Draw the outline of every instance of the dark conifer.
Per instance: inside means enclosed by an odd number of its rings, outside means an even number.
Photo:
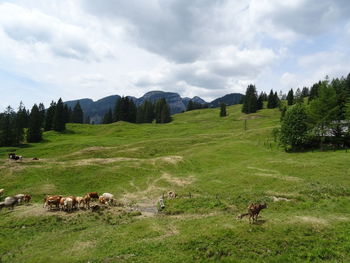
[[[71,122],[74,123],[83,123],[84,119],[83,112],[81,107],[79,101],[78,101],[73,109],[71,117]]]
[[[34,106],[32,108],[30,115],[29,123],[29,127],[27,131],[27,141],[30,142],[38,142],[42,140],[42,136],[41,123],[42,116],[37,105],[35,103]]]
[[[254,85],[250,84],[247,88],[246,93],[244,98],[244,102],[242,108],[242,112],[247,113],[245,114],[254,113],[257,111],[257,96],[256,89]]]
[[[65,130],[65,121],[64,110],[64,106],[61,98],[57,101],[55,112],[53,119],[53,129],[58,132],[61,132]]]
[[[56,103],[53,101],[52,101],[49,108],[48,109],[46,113],[44,128],[45,131],[48,131],[53,129],[53,122],[56,109]]]
[[[109,124],[113,122],[113,118],[112,111],[110,108],[109,110],[104,116],[103,120],[103,124]]]
[[[294,92],[292,88],[288,93],[287,98],[287,105],[293,105],[294,103]]]
[[[221,103],[220,106],[220,117],[225,117],[227,115],[226,110],[226,104],[225,103]]]

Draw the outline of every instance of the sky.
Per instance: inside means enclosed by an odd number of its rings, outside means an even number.
[[[295,89],[310,86],[327,75],[331,78],[346,76],[350,73],[350,0],[344,0],[146,0],[111,0],[107,1],[87,0],[1,0],[0,5],[0,111],[9,105],[16,109],[21,101],[29,108],[35,103],[43,102],[45,106],[61,97],[64,101],[83,98],[99,99],[111,95],[129,95],[139,97],[151,90],[177,92],[183,97],[199,96],[208,101],[229,93],[239,92],[243,94],[249,84],[255,84],[258,92],[274,90],[286,92],[291,88]]]

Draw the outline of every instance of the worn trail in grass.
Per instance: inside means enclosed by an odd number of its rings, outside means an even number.
[[[279,126],[279,112],[275,110],[263,110],[253,115],[242,115],[239,106],[228,107],[229,116],[220,119],[218,109],[198,110],[175,115],[173,122],[165,125],[117,123],[106,125],[68,125],[68,131],[63,134],[48,132],[44,134],[45,142],[29,145],[22,148],[0,148],[0,188],[5,188],[7,195],[29,192],[33,195],[33,205],[16,207],[14,211],[1,210],[0,215],[0,253],[2,262],[199,262],[319,262],[349,262],[350,234],[350,171],[349,154],[345,151],[293,153],[285,153],[276,145],[271,134],[272,129]],[[47,194],[82,195],[89,191],[112,192],[122,206],[95,213],[84,211],[67,214],[60,212],[46,212],[42,207],[42,198]],[[237,220],[236,215],[244,213],[249,202],[268,202],[268,209],[262,211],[262,216],[257,224],[249,224],[246,219]],[[154,212],[158,198],[170,190],[178,193],[178,198],[165,201],[166,209],[159,214]],[[6,160],[6,153],[14,150],[25,157],[23,162],[10,162]],[[32,157],[38,157],[40,161],[32,161]],[[137,209],[143,214],[135,213]]]

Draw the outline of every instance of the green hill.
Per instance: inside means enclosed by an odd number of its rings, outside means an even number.
[[[6,209],[0,211],[0,262],[219,262],[349,262],[350,234],[350,153],[343,151],[286,153],[275,143],[271,134],[273,129],[279,126],[279,110],[262,110],[255,114],[245,115],[240,112],[241,105],[227,107],[228,117],[220,118],[218,109],[197,110],[174,115],[174,121],[168,124],[132,124],[123,122],[106,125],[89,125],[69,124],[67,133],[48,132],[44,134],[44,142],[21,148],[0,148],[0,188],[4,188],[7,194],[30,193],[34,196],[31,205],[16,206],[13,212]],[[81,211],[68,214],[60,211],[47,211],[41,206],[45,194],[82,195],[91,191],[114,193],[120,205],[97,213],[89,211]],[[237,215],[245,212],[250,202],[267,202],[268,208],[262,211],[260,220],[255,224],[249,224],[248,219],[236,220]],[[155,213],[158,199],[169,191],[175,191],[179,196],[175,199],[166,199],[164,212]],[[25,158],[22,162],[8,162],[6,153],[14,151]]]

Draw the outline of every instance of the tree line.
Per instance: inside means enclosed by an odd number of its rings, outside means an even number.
[[[7,108],[3,113],[0,113],[0,146],[17,146],[25,140],[28,142],[40,142],[42,139],[42,132],[53,130],[59,132],[63,132],[66,128],[66,123],[83,123],[83,112],[79,103],[76,104],[73,110],[63,103],[61,97],[57,102],[52,101],[48,109],[45,109],[44,103],[34,104],[30,111],[26,109],[22,102],[20,104],[17,112],[9,106]]]
[[[118,99],[113,110],[110,108],[103,118],[103,124],[107,124],[119,121],[124,121],[134,123],[151,123],[154,121],[157,123],[169,123],[172,119],[170,114],[170,110],[169,106],[164,98],[162,98],[153,103],[153,102],[147,100],[143,102],[143,104],[137,107],[133,100],[127,97],[122,97]]]
[[[315,83],[309,90],[304,87],[302,91],[298,90],[294,95],[293,89],[289,91],[287,97],[287,106],[282,108],[281,121],[281,126],[279,139],[281,143],[287,151],[295,151],[316,148],[323,150],[329,147],[341,148],[350,146],[350,74],[346,77],[336,78],[330,81],[327,76],[325,80]]]
[[[271,90],[268,96],[265,92],[261,92],[259,96],[257,94],[256,86],[251,84],[247,86],[246,92],[241,101],[243,103],[242,108],[242,112],[247,114],[254,113],[264,108],[264,102],[267,102],[267,108],[270,109],[276,108],[280,106],[280,99],[276,91],[274,92],[271,88]]]

